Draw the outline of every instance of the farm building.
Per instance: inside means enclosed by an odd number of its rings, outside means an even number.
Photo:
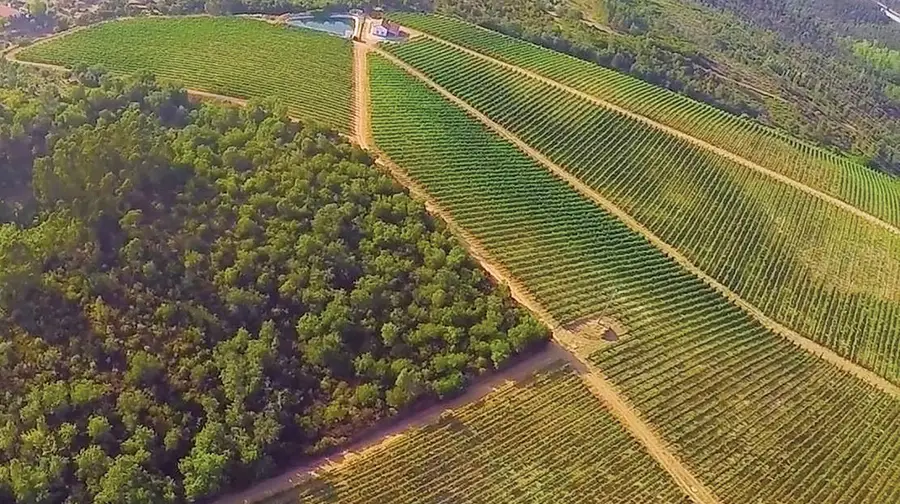
[[[374,24],[372,30],[372,34],[379,37],[400,37],[402,33],[398,24],[388,21],[384,21],[378,24]]]

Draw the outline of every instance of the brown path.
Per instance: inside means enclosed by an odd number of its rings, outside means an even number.
[[[664,241],[630,215],[541,153],[530,146],[506,129],[467,103],[432,81],[426,76],[414,68],[390,54],[376,48],[379,54],[425,83],[447,99],[483,123],[501,137],[511,142],[528,155],[540,163],[579,192],[618,218],[634,231],[644,236],[656,247],[755,318],[766,327],[774,331],[801,348],[852,374],[863,381],[895,397],[900,399],[900,387],[871,371],[841,356],[832,350],[802,336],[798,333],[770,318],[761,311],[699,268],[675,248]]]
[[[894,234],[900,234],[899,228],[836,197],[811,187],[775,171],[771,170],[731,152],[681,131],[587,93],[581,91],[526,69],[502,61],[429,34],[424,34],[413,31],[416,36],[424,36],[458,50],[554,87],[653,127],[719,155],[836,206]]]
[[[511,382],[516,383],[529,379],[536,373],[557,363],[568,362],[568,352],[552,341],[543,350],[520,361],[505,370],[480,378],[469,386],[463,394],[453,399],[441,402],[421,411],[367,432],[336,454],[322,457],[285,470],[282,474],[256,484],[243,492],[227,495],[216,500],[211,504],[247,504],[259,502],[290,490],[316,471],[349,460],[367,450],[390,442],[404,435],[405,430],[426,426],[439,420],[442,413],[479,400],[499,388]]]
[[[369,84],[367,58],[369,51],[369,46],[362,42],[353,42],[354,68],[353,67],[354,76],[353,80],[354,86],[353,113],[353,136],[362,149],[371,149],[372,147],[368,97],[369,97]]]

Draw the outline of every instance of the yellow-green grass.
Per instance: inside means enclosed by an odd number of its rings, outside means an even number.
[[[291,114],[303,119],[316,121],[343,131],[349,131],[352,82],[352,47],[349,41],[338,37],[305,29],[270,24],[257,20],[241,18],[185,17],[181,18],[142,18],[105,23],[36,45],[21,52],[18,57],[23,60],[73,67],[77,65],[99,65],[115,73],[152,72],[162,80],[174,82],[194,89],[241,98],[275,98],[288,107]]]

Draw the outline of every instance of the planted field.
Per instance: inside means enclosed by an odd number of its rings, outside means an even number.
[[[324,503],[421,504],[442,502],[497,503],[567,502],[572,504],[593,502],[616,503],[652,503],[667,504],[690,501],[668,476],[624,430],[590,393],[576,374],[566,367],[539,373],[530,382],[505,385],[479,401],[447,413],[435,424],[408,432],[306,482],[290,492],[269,500],[265,504],[295,503],[316,504]]]
[[[164,80],[180,83],[189,88],[241,98],[276,98],[289,108],[291,114],[346,131],[350,130],[352,50],[349,40],[308,30],[271,25],[257,20],[233,18],[188,17],[184,18],[142,18],[105,23],[31,47],[19,54],[20,59],[72,67],[79,65],[100,65],[119,74],[148,70]]]
[[[405,25],[529,70],[630,110],[720,147],[751,161],[841,199],[895,226],[900,227],[900,180],[873,171],[846,158],[800,141],[785,134],[612,70],[463,22],[452,18],[395,12],[391,17]]]
[[[394,47],[390,51],[521,138],[641,222],[663,240],[683,252],[694,264],[778,321],[898,383],[900,375],[900,236],[830,203],[665,132],[550,85],[454,49],[436,41],[426,39]]]
[[[882,503],[900,500],[900,434],[895,427],[900,417],[900,402],[777,337],[615,219],[409,75],[378,57],[370,62],[375,143],[416,180],[548,309],[560,321],[602,315],[618,320],[627,329],[628,337],[597,352],[593,358],[672,446],[684,462],[725,502],[833,502]]]

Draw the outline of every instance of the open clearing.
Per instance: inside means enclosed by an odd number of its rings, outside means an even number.
[[[98,65],[117,73],[152,72],[161,79],[202,91],[245,99],[260,98],[276,98],[288,107],[291,114],[302,119],[316,121],[349,133],[351,125],[352,50],[350,41],[311,30],[278,26],[256,20],[239,18],[185,17],[181,18],[140,18],[105,23],[37,44],[17,53],[18,59],[68,67]]]

